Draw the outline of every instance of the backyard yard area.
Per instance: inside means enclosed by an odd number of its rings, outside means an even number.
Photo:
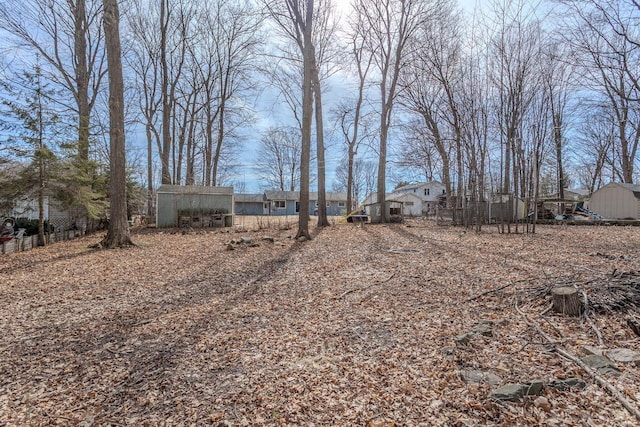
[[[416,219],[405,224],[371,225],[337,224],[314,232],[310,242],[295,242],[295,223],[260,223],[247,221],[232,228],[174,232],[146,228],[132,235],[137,247],[106,251],[89,248],[103,237],[99,234],[0,257],[0,426],[289,425],[435,426],[520,425],[633,426],[640,422],[640,360],[609,359],[611,366],[584,368],[580,363],[590,351],[607,355],[624,348],[629,356],[640,351],[640,339],[630,327],[628,312],[640,290],[640,227],[538,226],[536,234],[499,234],[494,226],[477,233]],[[548,290],[559,285],[579,287],[591,308],[580,317],[568,317],[551,311]],[[509,384],[518,384],[514,398],[501,396]]]

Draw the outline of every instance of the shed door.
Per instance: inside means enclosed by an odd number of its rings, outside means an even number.
[[[269,204],[270,203],[267,202],[263,203],[263,215],[269,215]]]

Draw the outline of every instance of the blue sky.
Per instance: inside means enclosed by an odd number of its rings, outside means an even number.
[[[289,124],[290,113],[286,105],[274,103],[275,94],[271,91],[265,91],[265,94],[256,107],[257,122],[255,127],[247,132],[247,139],[241,154],[238,158],[237,176],[236,181],[244,183],[244,192],[255,193],[259,192],[262,184],[256,166],[259,161],[258,152],[260,133],[269,127],[284,124]],[[328,138],[333,125],[330,115],[330,110],[348,89],[346,83],[338,76],[334,76],[327,85],[328,89],[323,98],[325,118],[325,138]],[[342,144],[340,140],[327,140],[325,159],[327,164],[327,175],[326,184],[327,190],[331,190],[335,179],[335,170],[341,161],[342,153]],[[476,0],[457,0],[468,14],[473,13],[476,4]],[[338,0],[338,8],[347,7],[348,2]],[[479,5],[489,5],[487,0],[477,0]],[[375,153],[368,153],[367,159],[375,160]],[[388,189],[392,186],[392,182],[387,182]],[[312,169],[316,168],[314,163]]]

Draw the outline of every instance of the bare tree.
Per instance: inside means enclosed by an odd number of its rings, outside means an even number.
[[[498,119],[497,123],[502,150],[502,185],[500,195],[514,205],[514,210],[501,218],[500,230],[511,232],[511,224],[514,219],[515,209],[523,191],[521,179],[524,173],[522,169],[523,153],[522,146],[524,117],[533,99],[534,91],[530,90],[538,76],[536,59],[540,54],[540,27],[531,10],[526,9],[524,1],[497,3],[498,30],[493,40],[492,47],[496,65],[493,71],[492,79],[498,93]]]
[[[160,66],[159,41],[157,33],[153,29],[157,18],[154,14],[155,10],[149,8],[147,4],[143,4],[143,0],[137,0],[131,2],[133,10],[127,16],[127,20],[132,42],[129,53],[126,57],[128,63],[136,78],[136,93],[138,97],[138,104],[142,117],[141,121],[145,128],[145,133],[147,149],[147,215],[155,215],[154,202],[154,182],[153,167],[154,163],[153,146],[161,147],[161,131],[159,123],[162,101],[160,94]]]
[[[194,13],[194,5],[181,1],[174,4],[167,0],[160,0],[159,23],[160,36],[159,59],[161,78],[160,95],[162,102],[162,142],[159,148],[161,163],[161,177],[163,185],[173,183],[172,168],[170,162],[173,149],[172,113],[175,107],[176,92],[183,73],[190,37],[189,29]]]
[[[127,216],[126,171],[124,100],[124,83],[122,69],[121,48],[119,28],[120,18],[117,0],[103,0],[104,16],[105,42],[107,53],[109,80],[109,105],[110,167],[110,209],[109,228],[107,234],[101,243],[104,248],[111,248],[129,246],[133,244],[130,237]]]
[[[322,96],[322,84],[325,79],[332,74],[336,68],[333,60],[337,53],[337,47],[334,40],[337,26],[332,0],[321,0],[316,3],[316,9],[313,14],[314,18],[313,41],[312,45],[313,49],[314,64],[312,70],[316,134],[317,183],[318,191],[318,227],[329,226],[326,207],[326,174],[323,107]]]
[[[579,150],[578,178],[582,186],[588,189],[590,193],[601,187],[608,179],[619,179],[619,175],[613,157],[613,152],[612,148],[615,146],[616,134],[616,125],[615,121],[612,117],[607,120],[608,112],[606,108],[601,106],[585,117],[581,126]]]
[[[355,178],[356,173],[355,168],[356,156],[363,142],[368,142],[372,138],[371,121],[372,116],[363,114],[364,88],[364,80],[360,78],[359,82],[357,95],[355,101],[344,101],[339,103],[335,108],[333,112],[334,119],[340,131],[340,135],[344,140],[346,152],[346,162],[344,170],[344,178],[345,185],[344,189],[347,194],[347,206],[349,210],[355,209],[355,205],[354,201],[358,200],[356,193],[357,186]]]
[[[336,170],[336,178],[333,187],[333,191],[340,192],[347,192],[347,187],[349,184],[349,175],[351,175],[351,191],[354,203],[354,206],[350,206],[349,209],[353,209],[357,203],[359,203],[369,194],[375,191],[377,166],[376,162],[366,160],[359,158],[354,160],[352,165],[349,165],[348,159],[343,160]]]
[[[475,225],[476,232],[481,230],[484,219],[482,205],[486,200],[490,190],[487,184],[490,180],[487,176],[487,172],[490,161],[490,127],[492,111],[492,87],[490,81],[489,67],[491,62],[486,48],[487,44],[483,36],[482,28],[475,22],[469,35],[468,52],[462,63],[462,89],[459,93],[461,107],[461,120],[464,125],[465,134],[463,147],[467,171],[467,185],[466,190],[469,200],[464,216],[465,224],[469,227]]]
[[[53,0],[48,2],[34,1],[21,2],[13,1],[4,2],[0,7],[0,27],[14,36],[19,43],[37,52],[52,69],[50,78],[68,91],[73,100],[73,105],[67,105],[69,109],[77,114],[78,156],[80,169],[86,172],[87,162],[89,158],[90,119],[105,72],[105,63],[101,17],[101,2],[92,0],[83,0],[67,1]],[[60,98],[57,102],[65,103]]]
[[[361,143],[371,137],[370,130],[370,124],[363,113],[363,108],[368,77],[372,64],[373,54],[365,49],[366,42],[361,31],[363,17],[356,14],[350,24],[348,55],[344,55],[346,64],[352,63],[357,76],[356,83],[356,93],[354,101],[343,101],[334,109],[334,116],[346,145],[347,153],[346,181],[347,205],[349,211],[355,207],[353,199],[359,200],[355,192],[359,188],[354,181],[355,168],[354,163],[357,152]]]
[[[640,9],[636,0],[608,1],[589,1],[579,2],[566,0],[561,2],[567,7],[562,14],[565,18],[563,32],[574,53],[574,57],[583,73],[585,83],[592,89],[601,93],[616,121],[617,135],[615,147],[622,181],[628,183],[633,182],[640,137],[640,82],[640,53],[639,49],[640,32],[636,24],[640,18]]]
[[[301,148],[300,145],[300,133],[298,129],[293,127],[283,127],[279,128],[271,128],[263,135],[259,151],[260,162],[258,166],[262,179],[266,183],[269,188],[277,188],[283,191],[294,191],[299,184],[300,172],[299,164]]]
[[[366,48],[373,56],[373,62],[376,66],[380,100],[379,158],[377,180],[377,202],[381,209],[380,222],[387,222],[388,216],[384,208],[386,191],[386,173],[389,130],[391,126],[393,108],[398,92],[398,81],[407,64],[405,58],[407,46],[422,23],[429,18],[429,14],[438,7],[437,1],[412,0],[356,0],[354,3],[355,13],[361,17],[360,25],[358,31],[366,42]]]
[[[441,174],[447,195],[447,205],[461,208],[462,184],[463,186],[462,147],[464,132],[462,123],[460,102],[458,93],[461,92],[461,35],[456,32],[454,23],[461,19],[460,12],[456,11],[452,2],[443,2],[438,9],[438,19],[423,21],[418,29],[419,35],[414,42],[414,47],[411,51],[411,63],[401,81],[402,88],[401,104],[422,117],[429,138],[425,139],[434,145],[439,155],[442,168]],[[458,203],[453,202],[452,170],[457,171],[457,186]]]
[[[570,57],[570,53],[566,50],[566,46],[552,40],[543,50],[542,78],[548,97],[548,102],[550,110],[556,165],[557,192],[560,199],[564,199],[564,190],[566,186],[564,160],[565,136],[568,131],[568,113],[569,101],[572,91],[570,78],[574,71],[572,66],[564,58]]]
[[[436,179],[443,180],[441,173],[443,169],[440,156],[432,140],[432,135],[421,121],[423,119],[410,119],[404,126],[403,141],[400,146],[399,163],[410,172],[415,179],[420,181],[424,180],[429,181]]]
[[[225,0],[209,4],[201,14],[200,32],[206,35],[201,41],[205,55],[204,60],[200,62],[208,98],[205,102],[207,114],[207,151],[205,185],[217,185],[218,175],[224,143],[234,125],[233,120],[241,110],[234,108],[233,101],[253,86],[252,71],[256,68],[255,57],[261,44],[259,31],[262,21],[260,16],[249,1],[233,1]]]
[[[295,43],[302,57],[302,100],[301,137],[300,184],[300,205],[298,229],[296,238],[312,239],[309,232],[309,176],[311,136],[313,114],[313,88],[316,63],[315,50],[313,43],[314,0],[285,0],[284,7],[270,2],[265,2],[264,5],[271,19],[276,23],[277,27],[285,37]]]

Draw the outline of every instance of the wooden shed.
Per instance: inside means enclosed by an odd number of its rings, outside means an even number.
[[[156,227],[191,227],[195,228],[219,226],[233,226],[233,212],[234,200],[233,187],[180,186],[174,185],[162,185],[157,191],[156,216]]]
[[[609,219],[631,219],[635,220],[640,219],[640,185],[623,183],[610,183],[593,192],[589,201],[589,209],[604,218]]]

